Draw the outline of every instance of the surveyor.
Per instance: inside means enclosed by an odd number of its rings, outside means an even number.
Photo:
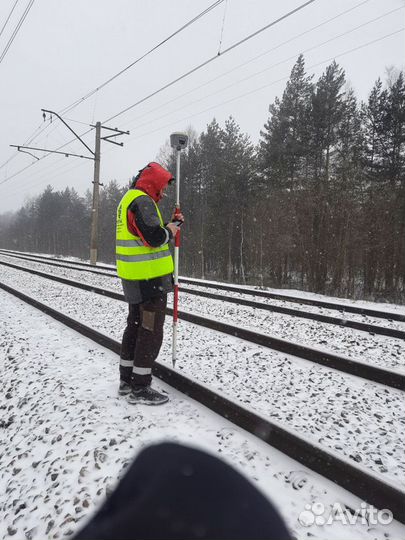
[[[170,222],[165,225],[158,206],[168,185],[174,181],[172,174],[157,163],[152,162],[140,170],[120,202],[117,211],[116,234],[116,254],[117,272],[122,281],[123,291],[128,307],[127,325],[123,335],[120,356],[120,374],[119,395],[128,395],[128,402],[135,404],[140,403],[154,405],[162,404],[168,401],[168,396],[151,387],[152,377],[152,368],[162,345],[167,295],[173,288],[173,261],[169,248],[169,243],[175,236],[179,228],[179,222],[184,220],[182,215],[176,217],[176,223]]]

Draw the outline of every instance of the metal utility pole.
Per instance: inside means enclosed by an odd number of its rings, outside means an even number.
[[[91,218],[91,227],[90,250],[90,264],[95,265],[97,261],[98,239],[98,216],[99,208],[100,164],[100,149],[101,123],[97,121],[96,126],[95,146],[94,159],[94,168],[93,191],[92,209]]]
[[[36,150],[51,153],[61,154],[67,157],[72,156],[87,159],[92,159],[94,163],[93,190],[93,195],[91,221],[90,256],[90,264],[95,265],[97,261],[98,241],[98,228],[99,196],[100,178],[100,166],[101,152],[100,154],[101,139],[116,145],[123,146],[122,142],[117,142],[109,139],[125,134],[129,136],[129,131],[123,131],[116,128],[111,128],[101,125],[101,122],[97,122],[96,125],[90,125],[96,129],[95,146],[94,153],[85,142],[81,138],[65,121],[60,115],[53,111],[41,109],[45,120],[47,113],[56,116],[75,136],[86,148],[90,152],[91,156],[86,156],[70,153],[34,147],[30,147],[18,145],[9,145],[12,147],[16,147],[18,151],[27,153],[38,160],[39,158],[29,152],[26,152],[21,149],[30,150]],[[113,133],[101,138],[101,129],[105,129]]]
[[[123,142],[117,142],[111,139],[120,135],[129,134],[129,131],[123,131],[116,128],[112,128],[101,125],[101,121],[90,127],[95,127],[96,131],[95,141],[94,164],[93,195],[91,221],[90,253],[90,264],[95,266],[97,262],[98,240],[98,226],[99,204],[99,195],[100,177],[100,166],[101,154],[100,152],[101,140],[121,146],[123,146]],[[101,137],[101,128],[112,132],[111,134],[103,137]]]

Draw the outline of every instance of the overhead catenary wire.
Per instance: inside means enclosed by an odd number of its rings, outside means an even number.
[[[228,0],[225,0],[225,4],[223,17],[221,30],[219,44],[218,49],[218,53],[216,54],[220,55],[221,54],[221,50],[223,38],[224,29],[226,16],[227,8],[227,4]]]
[[[188,116],[161,126],[155,129],[130,138],[129,140],[133,140],[156,132],[160,130],[172,126],[175,121],[176,123],[185,121],[205,113],[220,106],[234,101],[273,85],[288,79],[290,75],[286,75],[265,85],[222,102],[209,107],[203,110]],[[354,48],[350,49],[339,54],[328,58],[312,65],[308,66],[308,70],[319,66],[327,62],[356,51],[404,31],[404,27],[400,29]],[[80,163],[64,171],[66,173],[83,165]],[[42,178],[40,183],[44,183]],[[64,160],[62,157],[60,161]],[[104,153],[108,153],[108,150]]]
[[[19,0],[16,0],[5,22],[1,30],[0,31],[0,38],[6,26],[13,13],[16,6]]]
[[[33,5],[35,0],[29,0],[29,2],[24,12],[16,26],[12,34],[3,51],[0,56],[0,64],[2,62],[19,31],[29,12]]]
[[[289,79],[290,74],[285,76],[259,87],[238,95],[220,103],[211,106],[201,111],[175,121],[176,123],[183,122],[201,114],[203,114],[211,110],[260,91],[278,83]],[[330,57],[314,64],[312,64],[306,69],[312,69],[320,66],[335,59],[357,51],[405,31],[405,27],[402,28],[390,33],[336,55]],[[134,136],[128,138],[128,140],[134,140],[145,136],[169,127],[173,125],[174,121],[147,132],[143,132],[142,134]]]
[[[390,34],[388,34],[377,39],[350,50],[340,54],[334,57],[331,57],[331,59],[336,58],[340,56],[345,55],[367,46],[371,44],[391,36],[392,35],[396,34],[399,32],[403,31],[403,29],[401,29],[397,31]],[[181,121],[188,119],[203,113],[214,108],[229,102],[247,95],[247,94],[243,94],[231,99],[204,110],[180,120]],[[159,128],[158,128],[147,133],[146,134],[152,133],[164,128],[168,126],[166,125]],[[276,82],[287,79],[289,77],[287,76],[272,82],[272,83],[269,84],[273,84]],[[329,60],[325,60],[321,62],[309,67],[314,67],[323,63]],[[252,91],[254,92],[258,91],[264,87],[260,88]],[[372,21],[367,21],[369,22],[364,24],[367,24],[371,22]],[[252,92],[248,92],[248,94],[253,93]],[[169,124],[168,125],[172,125],[172,122]],[[353,29],[349,31],[353,31],[355,29]],[[72,167],[76,169],[76,166]],[[134,138],[138,138],[138,136],[137,136]],[[130,137],[132,139],[135,137]],[[266,85],[264,86],[268,86],[270,85]],[[68,169],[71,170],[72,168]],[[334,39],[336,38],[331,38]]]
[[[222,56],[240,46],[261,33],[293,15],[316,1],[317,0],[307,0],[307,1],[273,21],[230,46],[222,52],[220,56]],[[123,110],[102,122],[104,124],[114,119],[154,96],[195,72],[220,57],[217,54],[201,64],[164,86]],[[49,153],[40,158],[38,161],[27,166],[1,181],[0,184],[1,185],[18,175],[48,156]],[[74,140],[72,140],[56,150],[59,150]],[[90,130],[79,136],[85,136]],[[64,113],[68,112],[67,108]]]
[[[225,0],[217,0],[204,10],[161,41],[154,46],[145,53],[130,63],[130,64],[108,79],[103,83],[60,111],[59,114],[65,114],[86,100],[100,90],[116,79],[135,65],[152,53],[171,39],[193,24],[201,18],[221,4]]]
[[[214,81],[219,79],[253,61],[276,50],[286,44],[323,26],[328,23],[333,21],[371,1],[369,0],[363,0],[363,1],[314,26],[307,30],[298,34],[268,50],[237,66],[204,83],[201,84],[196,88],[199,89],[209,84]],[[166,105],[178,100],[179,97],[183,97],[195,91],[196,87],[173,99],[158,106],[137,118],[141,118],[150,113]],[[225,4],[224,16],[222,25],[220,45],[221,46],[223,34],[224,24],[226,13],[227,4]],[[12,159],[18,155],[17,151],[6,163],[0,166],[0,169]],[[88,123],[78,121],[73,119],[67,118],[67,120],[81,123],[84,125],[88,125]],[[27,142],[23,144],[29,144],[33,139],[34,137]],[[214,5],[213,5],[206,9],[212,9]],[[127,125],[129,121],[124,124]]]
[[[144,102],[192,74],[233,50],[271,27],[288,18],[306,7],[317,0],[309,0],[296,8],[290,11],[268,24],[225,49],[220,55],[217,54],[198,65],[165,85],[119,112],[105,120],[103,122],[109,122],[125,113]]]
[[[51,122],[48,120],[43,126],[43,122],[37,127],[31,135],[27,137],[27,138],[21,146],[25,146],[29,144],[40,135],[50,126]],[[5,167],[9,163],[19,155],[19,151],[17,151],[9,157],[4,163],[0,165],[0,170]]]
[[[171,99],[136,117],[131,120],[124,123],[124,125],[128,125],[133,121],[138,120],[159,109],[179,100],[180,99],[210,84],[215,81],[220,79],[231,73],[260,58],[305,35],[327,24],[369,2],[371,0],[363,0],[363,1],[340,13],[290,38],[263,52],[236,66],[229,70],[221,72],[219,75],[209,80],[204,82],[193,88]]]
[[[25,146],[31,143],[34,139],[38,139],[39,136],[43,133],[51,126],[53,122],[48,118],[45,124],[41,123],[36,129],[24,142],[21,146]],[[9,163],[19,155],[19,151],[16,152],[2,164],[0,166],[0,170],[5,167]],[[87,126],[91,125],[87,122],[80,122],[80,121],[68,118],[65,118],[66,120],[76,122]],[[43,159],[44,156],[38,159],[40,160]],[[28,165],[30,166],[35,163]],[[50,134],[48,132],[47,136]],[[53,124],[56,126],[56,123]],[[56,149],[59,150],[60,148]],[[70,143],[65,143],[68,144]]]
[[[52,155],[52,152],[48,152],[48,153],[41,157],[36,161],[35,162],[28,165],[22,169],[18,171],[12,175],[0,181],[0,185],[1,185],[8,181],[17,176],[40,161],[44,159],[50,155]],[[56,151],[58,151],[70,144],[76,140],[76,138],[75,138],[68,141],[57,148],[56,147]],[[95,129],[96,128],[91,128],[85,132],[82,133],[78,136],[83,137]]]
[[[171,111],[160,116],[159,119],[170,115],[196,103],[197,103],[235,86],[235,85],[250,79],[263,73],[271,69],[296,58],[298,53],[294,53],[293,55],[245,77],[236,81],[234,81],[225,87],[221,88],[210,94],[205,94],[200,98],[186,104],[182,103],[182,106],[174,111]],[[309,52],[335,40],[345,36],[379,20],[401,9],[405,9],[405,6],[401,6],[346,31],[308,48],[300,51],[302,54]],[[251,61],[248,61],[227,72],[224,73],[187,92],[164,104],[165,105],[178,100],[188,94],[203,87],[233,71],[240,67],[245,65]],[[153,119],[151,120],[137,125],[137,129],[156,121],[158,119]],[[138,121],[140,117],[138,117],[122,124],[125,126],[132,124],[133,122]],[[155,110],[162,107],[162,105],[153,110]],[[154,111],[149,111],[149,114]]]
[[[157,132],[163,129],[171,127],[176,123],[183,122],[221,106],[237,100],[260,91],[280,82],[288,80],[290,74],[272,81],[264,85],[234,97],[211,106],[203,110],[165,124],[147,132],[143,131],[141,134],[130,137],[128,140],[135,140]],[[402,28],[353,48],[347,50],[343,52],[308,66],[308,69],[312,69],[320,66],[324,64],[357,51],[405,31],[405,27]],[[64,174],[83,165],[81,162],[64,171]],[[104,152],[108,153],[111,149]],[[43,183],[43,178],[40,182]]]
[[[13,40],[14,40],[17,33],[25,19],[35,0],[32,0],[26,9],[23,15],[13,33],[14,35],[10,39],[5,48],[0,58],[0,64],[11,45]],[[6,26],[19,0],[16,0],[2,28],[0,32],[0,38]],[[16,152],[7,160],[0,166],[0,169],[7,165],[7,164],[19,154]],[[29,143],[30,141],[28,138],[24,145]],[[39,128],[38,128],[33,132],[36,133]]]
[[[97,87],[69,105],[57,112],[62,115],[63,115],[69,112],[100,90],[124,73],[150,54],[174,37],[190,26],[224,2],[224,0],[216,0],[216,1],[194,17],[188,21],[174,32],[162,40],[145,53],[132,62],[124,68]],[[28,144],[34,140],[46,128],[42,129],[37,135],[34,135],[38,129],[30,136],[28,141],[24,143],[24,145]],[[0,169],[7,165],[12,159],[18,155],[18,150],[9,159],[0,166]],[[46,157],[48,154],[38,159],[40,160]],[[26,167],[20,170],[23,172],[26,168]]]

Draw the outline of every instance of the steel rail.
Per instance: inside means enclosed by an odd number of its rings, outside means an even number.
[[[338,311],[350,313],[356,313],[359,315],[366,315],[380,319],[386,319],[396,321],[405,322],[405,315],[388,311],[383,311],[347,304],[339,304],[335,302],[328,302],[324,300],[318,300],[314,298],[305,298],[279,293],[274,293],[257,289],[251,289],[237,285],[228,285],[221,283],[200,280],[192,278],[180,277],[178,281],[200,287],[205,287],[211,289],[216,289],[266,298],[299,304],[321,307]],[[82,262],[71,262],[75,265],[94,268],[93,264]],[[116,270],[107,265],[98,264],[98,268],[115,272]],[[35,258],[48,260],[58,260],[42,255],[31,255]],[[23,254],[25,252],[0,249],[0,252],[19,253]]]
[[[232,400],[214,392],[202,384],[198,383],[160,363],[155,363],[154,374],[166,383],[215,412],[286,455],[352,493],[368,503],[380,509],[389,509],[397,520],[405,523],[404,505],[405,501],[405,491],[387,483],[376,474],[337,455],[332,451],[328,451],[319,445],[301,437],[293,431],[286,428],[280,424],[269,420],[249,410]],[[57,320],[119,355],[120,344],[104,334],[100,333],[44,304],[0,282],[0,288]]]
[[[405,331],[385,327],[362,322],[349,320],[342,318],[334,317],[317,313],[312,313],[281,306],[276,306],[269,304],[265,304],[247,299],[231,297],[225,297],[219,294],[196,290],[183,287],[180,289],[188,294],[224,301],[258,309],[294,316],[300,318],[308,319],[329,324],[340,326],[347,328],[351,328],[372,334],[378,334],[405,340]]]
[[[401,390],[405,390],[405,375],[389,369],[385,369],[331,353],[271,336],[240,328],[221,322],[186,312],[179,312],[179,318],[188,322],[216,331],[287,354],[295,356],[349,374]],[[0,261],[0,265],[4,265],[17,270],[33,274],[51,280],[117,300],[125,301],[124,296],[117,292],[100,288],[90,285],[73,281],[65,278],[44,273],[36,270],[19,267],[10,263]],[[166,312],[172,315],[172,309],[167,307]]]
[[[346,304],[341,304],[315,299],[296,297],[285,294],[278,293],[274,293],[257,289],[253,289],[240,286],[229,285],[190,278],[180,277],[178,281],[191,285],[228,291],[278,300],[306,305],[312,305],[342,312],[352,313],[395,321],[405,322],[405,315],[397,313],[385,311],[381,311],[363,307]],[[72,261],[72,264],[85,267],[95,267],[89,263]],[[98,267],[115,273],[115,269],[107,265],[97,264]],[[52,260],[52,258],[39,255],[31,255],[34,257],[47,260]],[[0,248],[0,252],[19,253],[24,253]]]
[[[18,255],[14,253],[2,253],[2,250],[0,250],[0,254],[5,256],[22,260],[30,261],[35,262],[39,264],[46,264],[51,266],[70,269],[72,270],[83,271],[94,274],[113,278],[117,278],[116,270],[112,268],[110,272],[105,272],[101,270],[94,270],[94,265],[91,265],[92,268],[75,267],[71,265],[80,264],[72,261],[61,261],[60,263],[58,259],[52,259],[48,260],[45,258],[35,258],[35,255],[31,256],[22,255]]]
[[[405,331],[367,323],[359,322],[317,313],[312,313],[286,307],[260,303],[252,300],[241,298],[225,296],[219,294],[182,287],[182,291],[188,294],[241,305],[278,313],[294,316],[300,318],[313,320],[325,323],[354,329],[372,334],[378,334],[405,340]],[[80,267],[76,268],[68,263],[51,261],[42,262],[27,256],[11,254],[7,254],[6,256],[23,260],[31,261],[52,266],[87,272],[99,275],[117,278],[117,276],[111,272],[104,272]]]
[[[306,305],[311,305],[339,311],[342,312],[353,313],[391,320],[405,322],[405,315],[391,312],[380,311],[347,304],[338,304],[321,300],[297,297],[260,290],[252,289],[241,287],[233,287],[222,284],[216,284],[208,282],[203,283],[198,280],[190,278],[181,278],[181,281],[188,284],[198,286],[236,292],[256,296]]]

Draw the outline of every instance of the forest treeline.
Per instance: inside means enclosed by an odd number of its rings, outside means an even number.
[[[282,288],[294,288],[340,296],[393,301],[404,301],[405,255],[405,86],[403,73],[391,71],[386,84],[378,79],[371,90],[367,102],[359,102],[354,92],[346,83],[344,70],[334,61],[315,82],[306,72],[302,54],[294,66],[282,96],[269,106],[269,116],[262,129],[259,143],[255,146],[231,116],[222,127],[214,119],[200,135],[190,132],[190,145],[182,152],[181,173],[181,200],[187,222],[183,231],[181,258],[181,275]],[[17,213],[0,216],[0,246],[5,248],[76,256],[88,259],[89,250],[91,193],[81,197],[71,188],[56,192],[49,185],[41,195],[27,203]],[[99,260],[114,262],[115,213],[118,202],[128,186],[112,181],[100,191]],[[167,146],[161,150],[160,162],[175,172],[175,158]],[[168,218],[174,197],[174,188],[170,197],[164,201]]]

